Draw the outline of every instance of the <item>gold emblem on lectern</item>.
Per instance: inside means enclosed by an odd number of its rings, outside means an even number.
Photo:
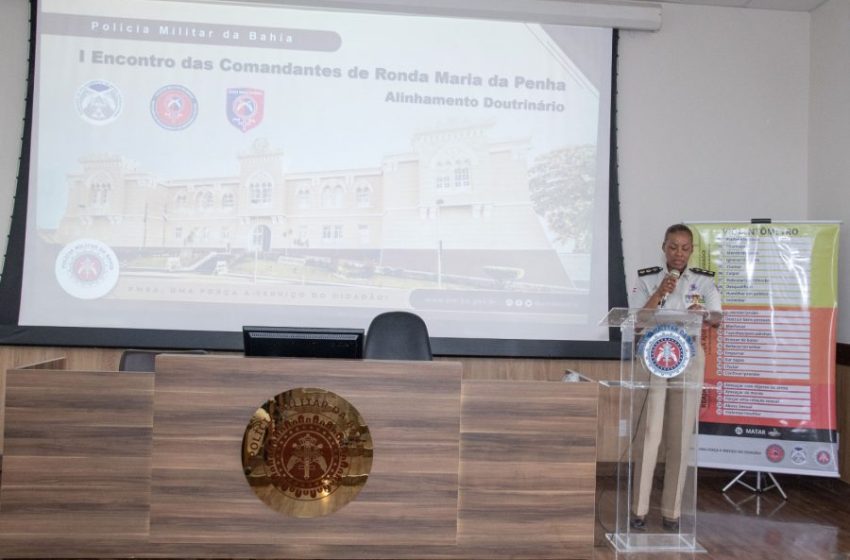
[[[324,389],[300,388],[282,393],[269,400],[255,412],[245,431],[242,448],[242,463],[245,475],[252,489],[259,498],[272,509],[293,517],[315,517],[330,514],[354,499],[365,484],[372,465],[373,446],[368,427],[356,409],[342,397]]]

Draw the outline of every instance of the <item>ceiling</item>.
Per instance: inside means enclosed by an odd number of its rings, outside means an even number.
[[[702,5],[751,8],[756,9],[765,9],[806,12],[811,11],[827,1],[825,0],[661,0],[666,3],[671,3],[693,5]]]
[[[654,0],[655,3],[666,4],[699,5],[703,6],[734,7],[803,12],[810,12],[828,0]],[[610,0],[589,0],[593,2],[604,3],[610,3]]]

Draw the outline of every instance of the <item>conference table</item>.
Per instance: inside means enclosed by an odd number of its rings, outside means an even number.
[[[592,558],[597,426],[597,384],[501,379],[463,379],[462,364],[449,361],[426,362],[252,358],[238,356],[158,355],[155,373],[67,370],[63,358],[6,371],[5,438],[0,502],[0,558]],[[368,457],[368,472],[349,477],[358,484],[342,507],[315,515],[293,515],[270,506],[247,473],[246,463],[255,421],[284,401],[274,399],[293,391],[326,392],[351,404],[362,418],[359,430],[370,437],[368,451],[348,452]],[[304,461],[305,443],[325,452],[334,441],[348,441],[348,437],[330,435],[318,446],[312,435],[296,441],[288,463]],[[298,417],[324,426],[321,414],[306,413]]]

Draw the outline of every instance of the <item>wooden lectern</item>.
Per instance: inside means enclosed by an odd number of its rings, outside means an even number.
[[[0,557],[19,558],[484,558],[591,558],[593,542],[597,392],[596,384],[506,380],[462,380],[461,364],[446,361],[424,362],[276,359],[162,354],[157,359],[156,374],[65,370],[62,360],[7,372],[4,463],[0,488]],[[240,452],[246,427],[256,409],[276,394],[302,386],[329,390],[353,403],[368,424],[375,449],[369,478],[357,498],[329,516],[304,519],[287,517],[267,507],[250,489],[243,473]]]

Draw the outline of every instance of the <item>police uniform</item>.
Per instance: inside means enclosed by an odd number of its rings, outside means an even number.
[[[702,385],[705,360],[704,351],[699,346],[685,371],[679,377],[669,380],[650,374],[648,394],[638,422],[638,434],[643,433],[643,447],[635,462],[632,511],[636,517],[645,517],[649,510],[652,481],[661,441],[665,443],[665,467],[661,506],[662,517],[677,521],[681,513],[682,495],[689,461],[688,457],[699,405],[700,391],[683,389],[680,382],[684,379]],[[686,310],[696,303],[708,311],[721,312],[721,296],[715,285],[713,272],[697,268],[688,268],[679,276],[675,289],[663,301],[659,308],[670,310]],[[637,282],[630,295],[630,307],[642,308],[656,291],[667,274],[665,267],[652,267],[639,270]]]
[[[721,311],[721,300],[719,292],[714,283],[714,272],[698,268],[687,268],[678,280],[675,290],[667,296],[662,308],[670,310],[685,310],[695,303],[703,306],[709,311]],[[629,303],[631,308],[642,308],[658,288],[667,274],[666,269],[659,266],[638,270],[638,280],[632,292]]]

